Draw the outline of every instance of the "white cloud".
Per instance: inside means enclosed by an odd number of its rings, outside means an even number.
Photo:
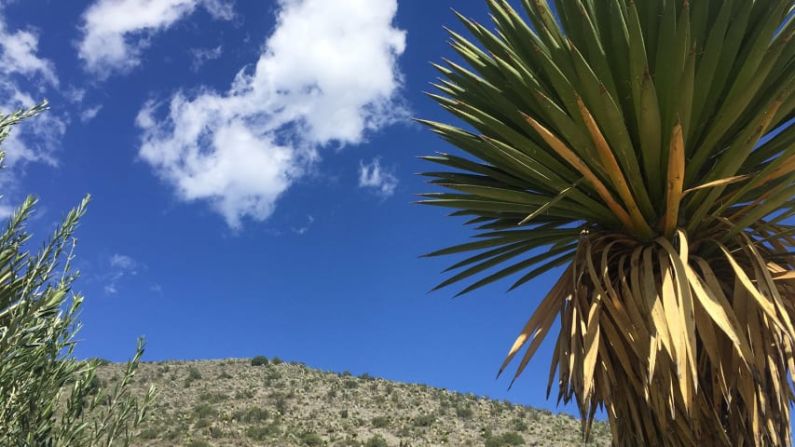
[[[209,13],[210,15],[219,20],[231,20],[235,18],[234,4],[233,0],[204,0],[202,3],[204,7]]]
[[[32,162],[40,162],[53,166],[57,165],[56,151],[60,146],[60,140],[66,129],[66,121],[52,112],[45,112],[16,126],[2,143],[2,149],[6,154],[5,162],[8,168],[0,172],[0,183],[13,177],[15,168],[22,168],[26,164]],[[0,82],[0,110],[4,113],[10,113],[36,105],[40,101],[24,91],[15,83],[6,79]]]
[[[53,63],[38,55],[38,34],[31,30],[21,29],[11,30],[5,22],[3,5],[0,3],[0,113],[5,114],[33,106],[42,100],[46,88],[58,87],[59,83]],[[50,111],[24,122],[17,126],[2,143],[2,150],[6,153],[5,164],[7,168],[0,171],[0,183],[7,189],[20,170],[29,162],[40,162],[52,165],[58,164],[55,154],[66,127],[66,120]]]
[[[398,179],[394,174],[385,170],[381,165],[379,158],[375,158],[369,163],[360,162],[359,171],[359,186],[363,188],[370,189],[383,198],[389,197],[393,195],[398,184]]]
[[[214,18],[227,20],[235,16],[231,2],[220,0],[97,0],[83,15],[82,32],[83,36],[78,46],[79,57],[83,60],[88,70],[102,77],[106,77],[113,71],[126,71],[140,64],[141,51],[147,46],[152,35],[168,28],[181,19],[192,13],[198,6],[204,7]]]
[[[191,65],[192,71],[198,71],[206,62],[217,59],[222,55],[222,46],[218,45],[217,47],[211,48],[199,48],[191,49],[191,54],[193,58]]]
[[[27,76],[40,76],[48,83],[54,86],[58,86],[58,81],[53,64],[49,61],[37,56],[38,44],[38,34],[28,30],[20,30],[10,33],[3,19],[0,23],[0,47],[2,51],[0,58],[0,70],[4,75],[19,74]]]
[[[134,259],[129,256],[121,254],[113,254],[110,259],[109,262],[112,267],[128,271],[134,271],[137,267],[138,263]]]
[[[0,204],[0,220],[4,220],[8,218],[15,212],[16,208],[8,204]]]
[[[307,219],[305,224],[299,227],[293,227],[292,229],[293,233],[300,235],[304,235],[308,232],[315,221],[315,218],[311,215],[307,215]]]
[[[62,91],[65,99],[75,104],[79,104],[83,101],[85,97],[87,92],[84,88],[79,88],[74,86],[70,86]]]
[[[105,293],[110,295],[118,293],[119,288],[119,284],[125,277],[137,275],[142,265],[130,256],[116,253],[107,260],[111,270],[106,274],[104,279],[106,283],[103,288]]]
[[[81,111],[79,116],[82,123],[86,123],[96,117],[99,112],[103,106],[100,104],[95,106],[85,109]]]
[[[396,59],[405,49],[405,33],[392,24],[397,10],[397,0],[281,0],[275,28],[253,70],[241,69],[227,92],[204,90],[191,96],[177,92],[166,105],[148,102],[138,115],[137,122],[143,133],[139,155],[165,180],[174,186],[180,198],[187,201],[204,200],[223,216],[231,227],[238,228],[245,217],[260,221],[269,217],[278,199],[318,158],[318,149],[330,144],[341,145],[362,143],[368,132],[405,117],[406,112],[396,95],[402,83]]]

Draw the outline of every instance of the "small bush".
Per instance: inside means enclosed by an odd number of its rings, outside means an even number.
[[[435,417],[433,415],[427,414],[429,415],[421,415],[414,418],[414,425],[418,427],[428,427],[432,425],[435,421]]]
[[[186,445],[189,447],[212,447],[212,446],[209,442],[202,440],[192,440]]]
[[[201,374],[195,366],[189,367],[187,375],[184,382],[184,387],[187,388],[191,386],[193,382],[203,379]]]
[[[279,365],[283,363],[283,360],[281,359],[277,356],[272,359],[271,362],[274,365]]]
[[[519,418],[517,418],[513,420],[512,425],[514,429],[515,430],[521,432],[526,432],[529,428],[526,422]]]
[[[168,440],[174,440],[180,438],[187,428],[182,425],[170,427],[163,437]]]
[[[254,427],[250,427],[246,429],[246,436],[256,441],[263,441],[273,434],[269,428],[269,426],[256,426]]]
[[[139,439],[149,440],[158,438],[161,431],[157,429],[152,427],[150,427],[141,431],[138,435]]]
[[[232,414],[232,418],[235,420],[246,423],[262,422],[268,419],[270,413],[266,410],[258,407],[248,407],[248,408],[239,410]]]
[[[208,404],[204,403],[195,406],[193,412],[196,417],[201,419],[206,418],[212,417],[217,415],[217,410]]]
[[[215,439],[227,436],[227,434],[224,430],[217,426],[211,426],[208,431],[211,437]]]
[[[188,368],[187,380],[188,379],[192,381],[199,380],[203,379],[201,374],[197,368],[193,366],[192,366]]]
[[[251,366],[266,366],[269,364],[269,360],[265,356],[259,355],[254,357],[253,357],[250,362]]]
[[[508,432],[501,435],[496,436],[492,436],[491,433],[486,433],[485,438],[485,447],[500,447],[519,446],[524,445],[525,441],[518,433],[514,432]]]
[[[276,399],[275,406],[276,410],[282,415],[286,414],[288,410],[288,405],[287,401],[285,397],[280,396]]]
[[[387,441],[382,437],[380,435],[376,435],[371,438],[365,443],[364,447],[388,447]]]
[[[235,393],[234,398],[237,400],[244,400],[253,398],[256,394],[254,390],[250,389],[246,389],[244,390],[240,390]]]
[[[313,447],[315,446],[319,446],[323,445],[324,441],[318,434],[311,432],[307,432],[300,435],[300,440],[304,445]]]
[[[269,437],[278,435],[281,431],[278,423],[274,422],[273,423],[261,426],[253,426],[246,429],[246,435],[253,440],[258,441],[263,441],[269,438]]]
[[[460,406],[456,408],[456,414],[459,418],[467,420],[472,418],[474,414],[473,409],[469,406]]]
[[[106,366],[111,364],[111,361],[103,358],[97,357],[93,357],[95,358],[90,358],[88,361],[97,366]]]
[[[199,401],[211,403],[216,403],[224,401],[228,399],[228,395],[218,392],[203,392],[198,396]]]
[[[389,420],[387,417],[383,416],[374,417],[371,421],[372,426],[376,428],[384,428],[388,426],[389,424]]]
[[[507,432],[501,436],[504,444],[510,446],[517,446],[524,445],[525,442],[523,438],[519,433],[513,432]]]
[[[349,416],[349,412],[347,409],[344,409],[340,410],[340,417],[344,419],[348,418]]]

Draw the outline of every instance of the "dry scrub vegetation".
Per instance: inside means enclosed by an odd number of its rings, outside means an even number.
[[[337,447],[508,446],[581,446],[580,423],[574,417],[421,385],[395,383],[367,375],[353,376],[349,373],[334,373],[315,370],[300,364],[259,357],[255,360],[238,360],[145,363],[141,365],[134,387],[144,388],[155,383],[159,392],[149,419],[138,433],[133,444],[137,446],[333,446]],[[610,444],[609,430],[605,424],[597,423],[589,445],[606,446]],[[111,382],[121,375],[121,365],[109,364],[99,369],[100,381]]]

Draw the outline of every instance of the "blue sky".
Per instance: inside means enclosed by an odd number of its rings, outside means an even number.
[[[17,128],[5,144],[8,168],[0,174],[0,218],[31,192],[41,199],[30,229],[40,237],[49,233],[69,209],[88,193],[94,197],[78,233],[77,265],[82,273],[75,289],[86,296],[77,356],[126,360],[140,335],[147,339],[146,360],[277,356],[327,370],[365,373],[401,381],[422,383],[572,413],[574,409],[544,398],[555,330],[509,392],[510,369],[499,381],[494,377],[511,343],[560,270],[554,271],[507,295],[510,279],[454,299],[455,287],[428,294],[454,259],[420,258],[423,253],[465,241],[472,233],[443,210],[415,205],[416,194],[431,190],[416,173],[435,168],[417,157],[439,151],[457,151],[409,119],[413,116],[443,121],[452,119],[423,94],[438,75],[430,63],[453,56],[443,25],[463,33],[450,8],[486,23],[486,2],[443,0],[289,0],[269,1],[215,0],[12,0],[0,2],[0,110],[9,111],[48,99],[52,110]]]
[[[43,235],[87,192],[94,198],[79,231],[78,262],[82,275],[77,287],[86,297],[78,355],[124,360],[133,352],[137,336],[147,337],[147,360],[277,356],[323,369],[375,375],[401,381],[418,382],[554,409],[555,401],[544,400],[551,344],[549,340],[510,392],[507,378],[494,378],[505,353],[535,305],[549,287],[554,273],[506,295],[507,281],[453,300],[453,289],[427,294],[453,259],[420,259],[418,255],[465,240],[471,233],[443,211],[412,204],[417,194],[430,189],[416,173],[431,168],[417,156],[453,149],[408,119],[413,116],[442,120],[449,118],[423,94],[437,75],[429,63],[451,55],[443,25],[461,29],[450,9],[452,5],[471,17],[486,20],[483,2],[384,0],[351,0],[346,7],[329,8],[325,0],[242,1],[202,0],[85,1],[31,0],[4,2],[0,32],[4,67],[0,103],[7,110],[48,97],[52,110],[20,128],[7,145],[10,167],[2,176],[5,212],[30,191],[42,200],[31,229]]]

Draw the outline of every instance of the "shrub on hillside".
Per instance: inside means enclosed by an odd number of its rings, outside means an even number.
[[[270,413],[266,410],[258,407],[248,407],[248,408],[235,411],[232,416],[233,419],[242,422],[247,423],[262,422],[268,419]]]
[[[250,362],[251,366],[267,366],[269,362],[268,358],[264,356],[260,355],[253,357]]]
[[[88,359],[89,362],[91,362],[97,366],[106,366],[112,363],[111,362],[111,361],[104,358],[96,357]]]
[[[514,432],[506,432],[501,436],[504,444],[510,446],[515,446],[524,445],[524,440],[522,436],[518,433]]]
[[[523,419],[517,418],[512,421],[512,425],[515,430],[520,432],[524,432],[528,430],[528,425]]]
[[[383,437],[379,435],[375,435],[367,441],[364,445],[364,447],[388,447],[388,445],[387,441]]]
[[[204,402],[213,403],[217,403],[222,402],[230,398],[225,394],[221,392],[203,392],[198,396],[198,400]]]
[[[468,406],[460,406],[456,407],[456,414],[459,418],[467,420],[472,418],[474,414],[473,410],[472,410],[471,406],[467,405]]]
[[[300,440],[304,445],[312,447],[319,446],[323,445],[324,443],[323,439],[317,434],[313,432],[307,432],[300,435]]]
[[[501,447],[520,446],[526,444],[522,436],[515,432],[506,432],[501,435],[495,436],[488,434],[485,437],[485,447]]]
[[[193,382],[203,379],[201,374],[196,367],[190,366],[186,377],[183,383],[184,387],[187,388],[191,386]]]
[[[203,403],[194,407],[193,413],[197,418],[202,419],[217,416],[217,410],[209,404]]]
[[[246,429],[246,436],[253,440],[258,441],[264,441],[271,437],[279,435],[281,431],[279,423],[275,421],[269,424],[260,426],[253,426]]]
[[[201,374],[197,368],[191,365],[188,369],[187,379],[191,380],[192,381],[199,380],[203,379]]]
[[[435,416],[429,414],[426,415],[421,415],[414,418],[414,425],[418,427],[428,427],[432,425],[435,421]]]
[[[242,390],[237,390],[234,396],[234,399],[239,400],[244,400],[253,398],[256,395],[255,390],[251,389],[246,389]]]
[[[371,423],[374,428],[386,428],[389,424],[389,420],[387,417],[383,416],[377,416],[371,420]]]
[[[286,397],[279,395],[281,396],[277,397],[274,405],[279,414],[284,415],[286,414],[289,408],[288,403]]]
[[[127,365],[120,379],[108,388],[96,379],[97,361],[79,361],[73,357],[78,327],[76,317],[84,299],[71,290],[77,274],[72,268],[75,229],[87,206],[88,198],[70,212],[38,252],[32,253],[25,249],[31,235],[24,229],[37,200],[29,196],[5,222],[5,229],[0,235],[0,446],[64,446],[127,445],[134,430],[145,417],[154,397],[153,388],[141,402],[132,396],[129,387],[137,370],[144,344],[140,339],[135,355]],[[0,117],[0,143],[6,138],[14,125],[47,109],[45,103],[30,109]]]

